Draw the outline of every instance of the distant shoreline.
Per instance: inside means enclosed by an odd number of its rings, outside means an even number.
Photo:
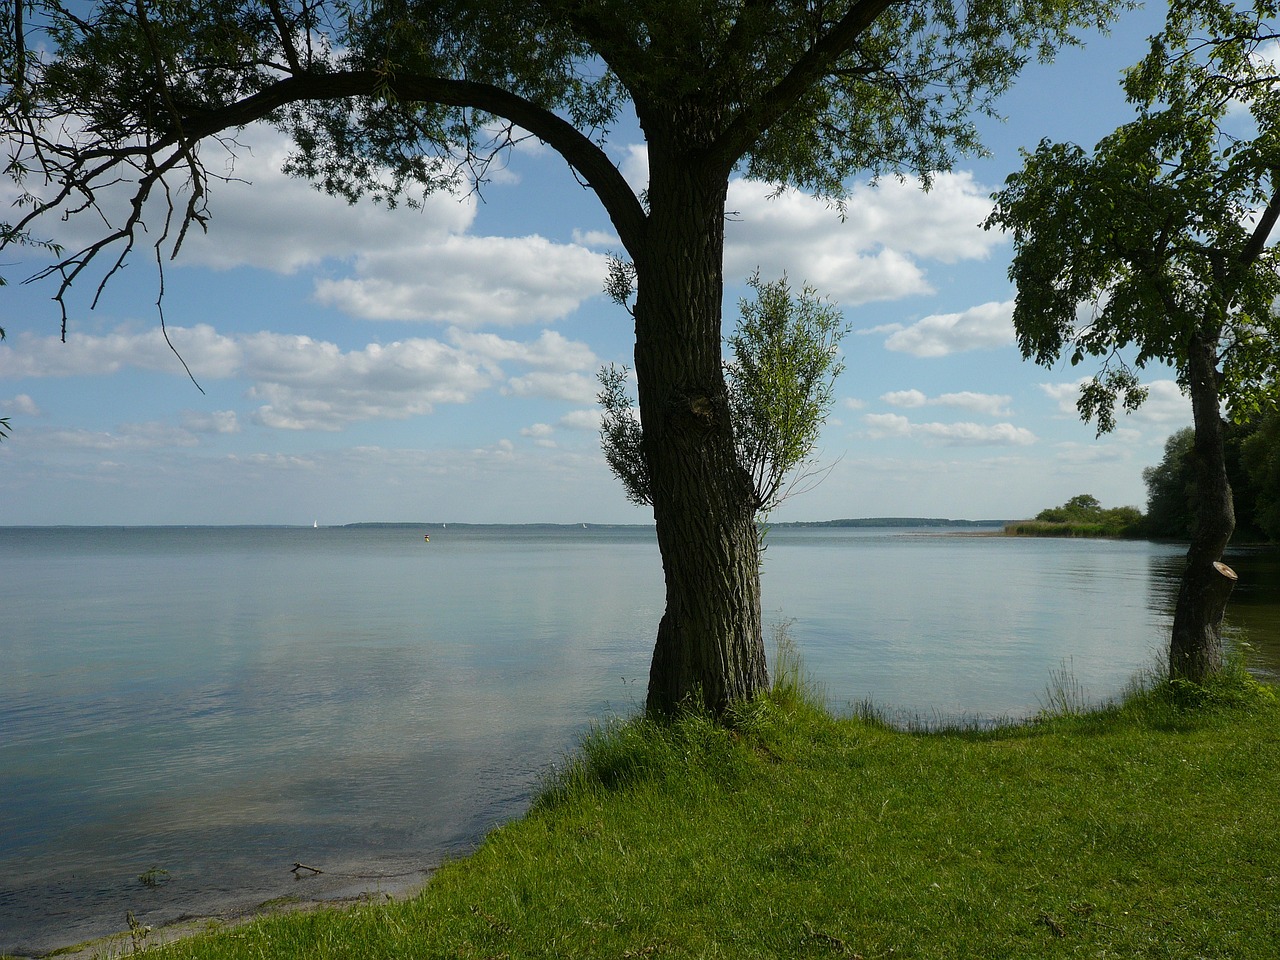
[[[625,530],[654,529],[654,523],[566,522],[521,522],[517,523],[458,521],[361,521],[341,524],[320,524],[318,529],[435,529],[451,527],[462,529],[494,529],[503,528],[561,530],[584,528],[598,530]],[[990,519],[977,520],[917,517],[874,517],[803,521],[778,521],[764,524],[771,529],[832,528],[925,528],[977,528],[1000,527],[1014,521]],[[0,524],[0,530],[179,530],[184,529],[207,530],[289,530],[312,529],[311,524],[263,523],[173,523]]]
[[[856,518],[810,521],[780,521],[765,524],[771,529],[823,528],[952,528],[1003,527],[1007,520],[976,520],[912,517],[878,517],[874,518]],[[340,525],[344,529],[407,529],[453,527],[464,529],[487,528],[563,529],[585,528],[592,529],[653,529],[653,524],[594,523],[590,522],[560,523],[541,522],[525,523],[502,523],[402,521],[366,521]]]

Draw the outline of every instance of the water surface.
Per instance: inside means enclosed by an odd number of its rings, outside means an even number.
[[[0,951],[47,949],[123,928],[126,910],[152,925],[283,896],[320,897],[410,885],[442,857],[466,851],[492,826],[521,813],[539,779],[592,721],[633,712],[643,700],[652,640],[662,608],[662,574],[651,528],[462,527],[436,525],[428,531],[398,528],[0,528],[0,676]],[[909,718],[1025,716],[1039,708],[1050,675],[1065,665],[1095,699],[1107,698],[1160,657],[1183,547],[1148,543],[1012,539],[918,532],[778,528],[770,535],[763,578],[765,620],[788,623],[807,666],[837,710],[867,699]],[[1230,559],[1243,576],[1231,610],[1232,628],[1247,630],[1252,665],[1275,676],[1280,659],[1280,557],[1254,550]],[[319,866],[325,874],[295,877],[294,863]]]

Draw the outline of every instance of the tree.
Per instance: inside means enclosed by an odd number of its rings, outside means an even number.
[[[1083,388],[1078,406],[1084,419],[1095,419],[1100,433],[1113,428],[1115,403],[1132,410],[1146,397],[1135,370],[1122,359],[1129,350],[1138,369],[1153,361],[1172,364],[1193,405],[1196,516],[1170,637],[1169,674],[1198,680],[1222,667],[1221,621],[1234,575],[1219,562],[1236,524],[1224,450],[1223,401],[1240,417],[1274,403],[1276,363],[1280,358],[1280,322],[1274,308],[1280,292],[1280,257],[1266,244],[1280,214],[1280,81],[1275,60],[1259,48],[1275,40],[1276,0],[1261,0],[1243,12],[1219,0],[1173,0],[1164,30],[1152,38],[1150,54],[1125,76],[1125,89],[1139,116],[1096,144],[1092,155],[1075,145],[1043,142],[997,196],[988,224],[1013,231],[1016,255],[1009,272],[1018,289],[1014,321],[1023,355],[1048,365],[1068,351],[1073,365],[1090,356],[1103,358],[1102,371]],[[1255,135],[1244,139],[1229,132],[1245,120]]]
[[[1077,29],[1105,24],[1118,0],[899,0],[593,0],[206,0],[100,0],[90,8],[57,0],[13,0],[3,14],[3,126],[13,148],[8,173],[26,191],[25,206],[3,231],[1,245],[35,240],[39,223],[65,215],[108,224],[96,240],[44,270],[60,303],[72,283],[102,281],[123,265],[149,216],[157,265],[179,249],[188,229],[208,227],[217,180],[203,156],[221,146],[234,156],[236,131],[262,120],[288,131],[297,148],[288,168],[340,196],[410,203],[421,190],[447,189],[460,177],[481,186],[489,163],[526,132],[557,150],[605,207],[636,273],[635,360],[644,455],[667,591],[650,674],[648,705],[664,713],[695,697],[715,711],[760,691],[768,680],[761,634],[754,486],[738,460],[721,360],[723,230],[728,179],[733,172],[838,198],[855,173],[929,175],[979,146],[971,117],[991,107],[1029,57],[1047,57]],[[633,192],[602,146],[624,108],[633,111],[647,142],[650,180],[641,198]]]
[[[812,452],[834,399],[834,381],[844,369],[837,350],[847,329],[836,306],[825,302],[807,285],[794,297],[786,277],[774,282],[762,282],[758,273],[746,281],[755,292],[754,300],[739,300],[740,320],[728,343],[732,357],[724,363],[728,403],[739,467],[751,477],[756,515],[764,517],[794,492],[796,484],[812,477]],[[600,371],[602,417],[601,442],[607,461],[635,504],[652,504],[643,450],[643,431],[625,387],[627,371],[610,364]],[[631,291],[625,281],[627,266],[616,260],[607,289],[616,301],[627,307]]]
[[[1193,528],[1196,498],[1192,451],[1194,439],[1194,428],[1186,427],[1172,434],[1165,442],[1162,460],[1158,465],[1145,468],[1142,475],[1148,492],[1146,530],[1150,535],[1175,539],[1189,539]]]
[[[1262,417],[1253,432],[1243,440],[1241,454],[1242,465],[1254,497],[1254,522],[1260,534],[1273,542],[1280,542],[1280,410],[1272,410]]]
[[[1010,524],[1016,533],[1044,536],[1102,536],[1113,537],[1132,536],[1138,528],[1142,519],[1140,511],[1133,507],[1103,508],[1097,498],[1089,494],[1081,494],[1072,497],[1063,505],[1040,511],[1035,518],[1036,524]]]

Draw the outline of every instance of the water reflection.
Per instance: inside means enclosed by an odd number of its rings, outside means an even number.
[[[1262,547],[1231,547],[1223,559],[1237,574],[1239,579],[1228,604],[1224,622],[1224,636],[1229,646],[1243,650],[1246,665],[1255,675],[1272,681],[1280,680],[1280,548],[1266,546]],[[1154,554],[1148,558],[1148,606],[1152,613],[1171,626],[1181,574],[1185,563],[1184,555]]]

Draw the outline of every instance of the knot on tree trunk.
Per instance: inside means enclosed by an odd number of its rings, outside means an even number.
[[[673,399],[671,411],[676,418],[689,422],[691,421],[703,429],[709,429],[716,423],[718,415],[724,407],[723,401],[718,403],[713,394],[700,390],[679,392]]]

